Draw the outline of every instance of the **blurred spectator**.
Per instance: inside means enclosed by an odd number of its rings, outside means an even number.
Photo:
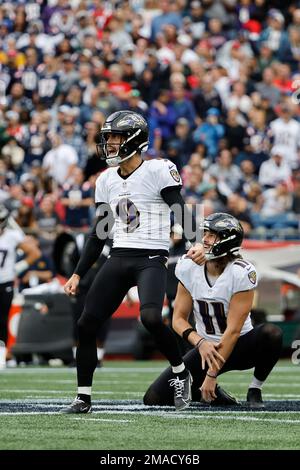
[[[280,109],[280,117],[276,119],[270,123],[270,127],[272,138],[273,136],[274,145],[279,145],[284,152],[283,156],[285,160],[291,168],[296,168],[299,164],[299,159],[298,152],[299,148],[300,124],[297,120],[292,117],[292,113],[290,107],[284,104]]]
[[[222,106],[221,100],[219,94],[214,85],[213,76],[209,73],[205,73],[201,81],[201,86],[195,89],[194,93],[193,100],[198,117],[199,115],[203,119],[206,117],[208,109],[215,108],[221,110]]]
[[[214,161],[218,151],[219,140],[223,137],[224,133],[224,128],[223,124],[219,123],[220,111],[216,108],[209,108],[207,112],[207,116],[205,121],[197,127],[193,134],[193,139],[195,143],[205,143],[207,150],[208,156]]]
[[[232,108],[228,110],[227,119],[225,123],[225,136],[227,140],[228,145],[228,149],[231,150],[232,154],[236,156],[240,152],[244,149],[245,145],[246,131],[245,127],[243,124],[244,120],[240,118],[240,114],[237,108]]]
[[[284,147],[274,146],[271,150],[271,158],[268,160],[262,163],[259,172],[259,183],[264,187],[276,187],[280,182],[284,181],[288,183],[291,177],[291,169],[287,162],[285,161],[284,157],[285,151]]]
[[[64,144],[61,135],[53,133],[49,135],[50,140],[52,144],[52,149],[48,152],[46,154],[43,161],[43,166],[48,173],[52,176],[57,183],[61,185],[65,183],[68,179],[73,169],[78,162],[78,156],[76,150],[70,145]]]
[[[250,212],[248,208],[246,199],[235,193],[228,196],[227,201],[226,211],[235,217],[239,220],[243,228],[246,239],[250,235],[253,224]]]
[[[179,171],[181,171],[182,167],[187,164],[192,152],[194,146],[192,141],[190,137],[190,122],[186,118],[182,117],[176,121],[175,130],[175,134],[173,138],[169,140],[167,150],[168,157],[175,163]],[[173,149],[177,150],[175,154],[170,151]]]
[[[24,196],[21,201],[21,205],[18,209],[16,214],[15,219],[17,223],[23,230],[27,234],[36,233],[38,228],[37,222],[34,213],[34,203],[32,197]]]
[[[41,256],[25,271],[19,276],[19,288],[21,291],[26,288],[33,287],[40,284],[50,281],[54,276],[51,259],[41,253]],[[36,248],[40,250],[39,241],[37,236],[30,235],[28,238],[31,244]]]
[[[168,140],[173,134],[175,124],[176,120],[176,113],[173,104],[170,99],[170,95],[168,90],[162,89],[159,93],[158,97],[152,104],[149,110],[149,136],[150,146],[158,149],[165,148]]]
[[[287,33],[284,29],[285,20],[283,14],[278,10],[274,8],[271,8],[268,13],[267,18],[267,26],[262,32],[260,39],[261,42],[266,42],[269,46],[272,51],[280,56],[279,51],[285,48],[288,43],[288,37]]]
[[[65,224],[68,228],[79,229],[84,230],[88,229],[91,222],[89,207],[93,205],[93,200],[90,186],[88,182],[84,182],[84,175],[81,168],[75,167],[70,176],[70,183],[64,185],[64,190],[61,202],[66,207]]]
[[[300,215],[300,177],[299,175],[295,177],[294,184],[294,188],[292,194],[292,206],[291,208],[294,213],[299,217]]]
[[[240,187],[242,178],[242,174],[240,168],[232,162],[232,155],[230,151],[225,149],[221,151],[219,156],[217,158],[216,163],[212,164],[208,169],[208,173],[218,181],[218,183],[222,183],[223,187],[226,187],[228,192],[233,192],[237,191]]]
[[[172,7],[176,7],[175,2],[167,0],[161,0],[160,2],[161,14],[159,14],[152,20],[151,29],[151,41],[154,42],[158,35],[162,30],[164,25],[171,24],[175,26],[178,31],[181,26],[182,20],[179,13],[176,11],[172,11]]]
[[[58,234],[61,230],[61,222],[59,217],[55,210],[55,203],[52,195],[45,195],[36,211],[36,218],[38,230],[39,239],[42,251],[47,257],[52,258],[52,254],[54,242]]]

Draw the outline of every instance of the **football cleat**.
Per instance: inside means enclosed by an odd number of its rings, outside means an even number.
[[[186,376],[182,379],[178,376],[177,376],[169,381],[170,386],[174,388],[174,402],[176,410],[179,411],[183,410],[188,407],[192,399],[191,385],[193,381],[191,373],[186,369]]]
[[[236,399],[236,398],[232,396],[221,387],[217,384],[216,386],[215,393],[217,397],[216,399],[211,402],[211,406],[239,406],[240,404]]]
[[[261,409],[265,408],[265,406],[262,399],[262,394],[260,389],[256,388],[249,388],[247,394],[247,403],[250,408],[255,409]]]
[[[89,413],[92,411],[91,404],[87,403],[80,399],[76,398],[75,399],[68,407],[62,409],[60,413],[71,414],[84,414]]]

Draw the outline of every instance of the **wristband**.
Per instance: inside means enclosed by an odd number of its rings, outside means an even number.
[[[202,343],[203,342],[207,340],[205,338],[201,338],[197,343],[195,346],[195,349],[198,349]]]
[[[188,341],[188,336],[189,336],[191,332],[196,331],[195,329],[191,327],[192,328],[187,328],[187,329],[183,331],[182,336],[183,339],[187,341]]]
[[[217,373],[216,375],[212,374],[211,375],[208,371],[206,374],[208,377],[216,379],[217,377]]]
[[[19,275],[23,272],[27,270],[29,266],[29,263],[25,260],[21,260],[15,264],[15,271],[17,275]]]

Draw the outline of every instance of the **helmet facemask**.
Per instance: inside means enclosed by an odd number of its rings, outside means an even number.
[[[132,157],[136,153],[140,153],[144,148],[146,143],[140,145],[137,150],[134,140],[138,137],[142,130],[138,129],[131,135],[127,136],[122,133],[118,133],[114,132],[107,133],[103,132],[101,136],[101,140],[99,144],[96,145],[97,153],[100,158],[106,160],[108,166],[116,166]],[[119,145],[119,148],[116,154],[110,156],[110,152],[108,150],[109,145],[108,141],[109,133],[122,136],[126,139],[118,144],[111,144],[115,146]]]
[[[220,258],[230,254],[233,254],[239,251],[240,247],[236,247],[230,248],[229,246],[230,242],[236,238],[236,235],[230,235],[224,239],[220,239],[218,234],[214,232],[211,233],[215,233],[215,241],[211,246],[209,252],[205,254],[207,260],[212,260]]]

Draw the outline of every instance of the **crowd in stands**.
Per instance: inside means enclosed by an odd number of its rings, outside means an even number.
[[[113,0],[109,1],[95,0],[1,0],[0,5],[0,201],[12,211],[17,222],[27,234],[37,235],[44,255],[51,259],[53,243],[58,233],[64,230],[87,231],[94,216],[93,201],[95,180],[106,164],[96,156],[95,141],[99,129],[107,116],[118,109],[128,109],[141,113],[149,121],[150,143],[145,158],[167,158],[175,162],[183,180],[183,194],[187,203],[203,204],[205,215],[217,211],[226,211],[239,218],[248,238],[299,239],[300,203],[300,1],[232,0]]]

